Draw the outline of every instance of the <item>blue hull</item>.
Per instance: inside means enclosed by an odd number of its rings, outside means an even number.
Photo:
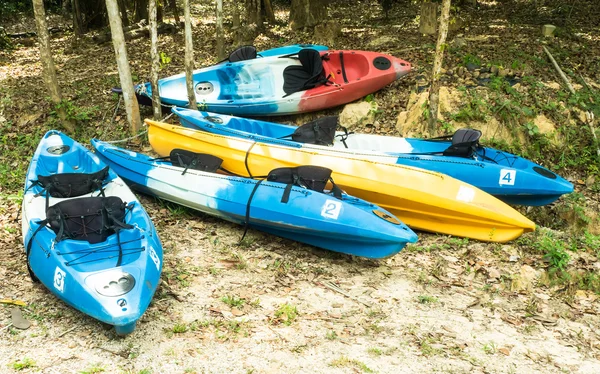
[[[573,185],[565,179],[541,166],[521,157],[491,148],[481,148],[476,158],[444,156],[440,154],[451,145],[451,141],[432,141],[410,138],[397,138],[372,135],[355,134],[349,136],[348,145],[352,140],[353,136],[365,139],[365,148],[351,146],[347,149],[337,142],[333,145],[338,152],[385,162],[412,166],[443,173],[473,185],[491,194],[509,204],[539,206],[549,204],[563,195],[573,192]],[[174,108],[173,112],[178,115],[183,126],[218,134],[252,139],[262,142],[318,150],[324,146],[299,143],[281,138],[292,134],[297,127],[292,126],[213,113],[193,111],[181,108]],[[390,151],[379,149],[382,140]],[[428,155],[428,153],[441,153],[438,155]]]
[[[290,239],[334,251],[371,258],[383,258],[396,254],[408,243],[416,242],[418,236],[406,226],[393,218],[394,223],[380,217],[390,214],[369,202],[345,195],[341,201],[328,194],[292,187],[288,203],[280,202],[286,185],[273,182],[263,181],[256,190],[251,203],[249,227]],[[121,149],[97,140],[92,140],[92,144],[101,159],[111,166],[132,188],[238,224],[244,224],[248,200],[258,181],[247,178],[228,176],[188,169],[182,176],[183,169],[165,161],[154,160],[145,155]]]
[[[81,240],[64,239],[55,243],[56,234],[48,227],[42,229],[34,236],[29,258],[32,271],[42,284],[63,301],[78,310],[105,323],[115,326],[117,334],[124,335],[132,332],[150,303],[158,285],[162,267],[162,246],[151,220],[135,196],[118,176],[111,169],[104,188],[106,196],[118,196],[125,202],[133,204],[133,208],[126,214],[125,223],[134,225],[134,229],[121,229],[119,237],[114,233],[103,242],[94,244]],[[37,180],[39,175],[47,176],[59,173],[91,173],[101,170],[106,166],[98,157],[70,138],[58,131],[49,131],[42,139],[32,159],[28,170],[23,201],[23,235],[25,248],[32,239],[32,235],[38,227],[38,222],[46,218],[45,213],[46,194],[40,186],[33,185],[32,181]],[[50,197],[49,206],[70,199]],[[122,254],[120,266],[116,266],[120,243]],[[83,196],[99,196],[99,190]],[[115,291],[114,287],[119,284],[127,289],[121,288]]]

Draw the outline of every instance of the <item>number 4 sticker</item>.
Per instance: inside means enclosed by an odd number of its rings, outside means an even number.
[[[511,185],[511,186],[515,184],[516,174],[516,170],[508,169],[503,169],[500,171],[500,175],[499,184],[502,185]]]

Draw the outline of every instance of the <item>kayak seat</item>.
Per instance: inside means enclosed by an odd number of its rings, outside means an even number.
[[[326,116],[299,126],[292,134],[280,138],[286,138],[291,137],[293,141],[301,143],[314,144],[328,146],[333,145],[336,129],[338,125],[338,116]]]
[[[286,95],[283,97],[293,94],[293,93],[310,89],[326,83],[329,80],[325,76],[322,60],[319,52],[313,49],[306,48],[299,51],[298,56],[301,65],[296,65],[285,67],[283,74],[284,82],[283,89]]]
[[[110,196],[108,197],[87,197],[72,199],[60,202],[48,208],[46,212],[46,219],[52,230],[56,233],[56,237],[55,241],[58,242],[66,238],[76,240],[83,240],[93,244],[102,242],[117,231],[121,229],[132,229],[133,226],[125,223],[125,217],[127,209],[127,204],[122,201],[118,196]]]
[[[270,171],[266,179],[269,181],[283,183],[287,185],[281,200],[282,203],[288,203],[290,193],[293,186],[297,186],[322,193],[326,187],[327,183],[331,181],[333,186],[332,190],[337,198],[341,198],[341,189],[335,185],[331,176],[332,170],[321,166],[305,165],[305,166],[277,168]]]
[[[456,131],[452,138],[452,145],[442,152],[444,156],[449,156],[471,158],[478,148],[480,147],[479,140],[482,134],[480,130],[463,128]]]
[[[182,149],[175,148],[171,152],[169,158],[172,164],[176,166],[184,167],[183,176],[190,168],[192,169],[207,172],[215,172],[220,169],[223,160],[215,156],[209,154],[197,153]]]
[[[86,241],[92,244],[100,243],[106,241],[108,237],[116,233],[119,252],[116,266],[120,266],[123,255],[119,234],[121,229],[134,229],[133,225],[125,223],[125,217],[128,211],[133,208],[133,204],[127,205],[117,195],[107,197],[85,197],[66,200],[46,208],[46,219],[36,222],[39,226],[33,233],[27,244],[26,253],[28,270],[31,277],[34,281],[39,282],[30,265],[30,255],[34,239],[39,232],[49,224],[55,235],[54,244],[66,239]],[[91,254],[81,251],[81,258]],[[56,253],[60,255],[70,252]],[[89,261],[97,261],[98,259],[90,259]],[[71,265],[67,261],[66,266]]]
[[[84,195],[102,189],[103,181],[108,177],[109,167],[107,166],[103,169],[93,173],[61,173],[48,176],[38,175],[38,180],[33,183],[39,185],[52,197],[63,198],[75,197]]]
[[[255,47],[251,45],[244,45],[246,46],[241,46],[231,52],[228,58],[228,62],[235,62],[249,60],[257,58],[257,51]]]

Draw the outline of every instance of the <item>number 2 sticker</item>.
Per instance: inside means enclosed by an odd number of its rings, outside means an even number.
[[[516,177],[516,170],[507,169],[503,169],[500,171],[500,175],[499,184],[502,185],[514,185]]]
[[[321,216],[332,219],[337,220],[341,210],[342,205],[341,201],[327,199],[323,207],[321,212]]]

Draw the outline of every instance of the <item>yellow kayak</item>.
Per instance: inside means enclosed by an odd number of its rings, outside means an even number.
[[[168,156],[175,147],[215,155],[223,160],[222,168],[236,174],[263,178],[273,169],[281,167],[293,167],[301,165],[319,165],[333,170],[332,176],[336,184],[348,193],[378,205],[393,213],[406,224],[415,229],[471,238],[484,241],[505,242],[519,237],[522,233],[534,230],[536,224],[503,202],[476,187],[439,173],[396,164],[386,164],[352,157],[332,149],[306,151],[299,148],[254,142],[250,140],[212,134],[175,125],[146,120],[150,144],[159,155]]]

